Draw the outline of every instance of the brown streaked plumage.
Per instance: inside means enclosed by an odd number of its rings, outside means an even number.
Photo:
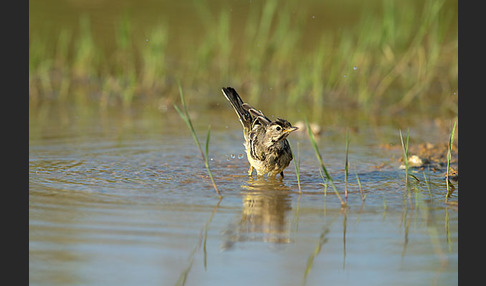
[[[273,121],[266,117],[262,112],[243,102],[236,90],[230,87],[222,88],[222,92],[232,105],[242,124],[245,141],[244,145],[246,150],[248,160],[250,164],[248,175],[252,175],[254,168],[259,176],[267,174],[274,177],[279,174],[284,177],[283,171],[290,163],[293,158],[289,143],[286,138],[292,132],[299,128],[293,127],[287,120],[278,118],[277,120]]]

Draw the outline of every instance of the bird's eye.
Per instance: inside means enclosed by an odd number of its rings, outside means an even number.
[[[279,126],[277,126],[276,129],[278,131],[280,131],[282,128]]]

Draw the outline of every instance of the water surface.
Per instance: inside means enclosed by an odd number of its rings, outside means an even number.
[[[344,210],[330,187],[326,189],[319,174],[318,164],[306,135],[293,134],[290,141],[300,161],[302,193],[299,193],[294,166],[290,164],[283,181],[247,177],[248,164],[244,153],[240,126],[232,109],[192,113],[200,139],[204,143],[207,126],[211,124],[210,164],[223,199],[216,196],[198,152],[186,127],[175,112],[138,108],[116,110],[80,107],[76,105],[47,106],[31,110],[29,118],[29,279],[31,285],[175,285],[178,281],[190,285],[358,285],[457,285],[458,206],[444,204],[446,188],[442,172],[417,171],[413,174],[421,181],[412,180],[409,189],[405,187],[403,170],[398,169],[400,149],[383,149],[380,144],[399,143],[398,127],[390,123],[372,124],[363,122],[350,131],[350,166],[348,207]],[[345,126],[335,123],[325,126],[317,144],[342,196],[344,191]],[[447,135],[436,127],[432,121],[412,120],[409,125],[412,144],[425,140],[434,141],[447,140]],[[365,200],[361,199],[356,173],[360,179]],[[450,199],[457,202],[457,188]],[[296,115],[291,122],[301,119]]]

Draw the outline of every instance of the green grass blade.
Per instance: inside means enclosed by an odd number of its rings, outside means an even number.
[[[296,173],[296,176],[298,184],[299,191],[300,193],[302,192],[301,188],[300,177],[300,146],[298,142],[297,144],[297,158],[294,158],[294,165]]]
[[[206,151],[205,161],[205,165],[209,175],[214,188],[218,195],[221,197],[220,193],[215,182],[211,171],[209,166],[209,162],[208,150],[210,135],[210,126],[208,126],[208,131],[206,141],[205,151]]]
[[[345,168],[345,200],[347,203],[348,192],[347,190],[348,174],[349,160],[348,162],[349,144],[349,133],[347,129],[346,134],[346,151]]]
[[[452,128],[448,144],[447,162],[446,171],[446,182],[447,190],[446,197],[445,201],[447,202],[448,200],[449,195],[450,197],[451,191],[449,177],[449,173],[450,163],[452,154],[452,148],[454,139],[454,135],[457,121],[457,119],[456,119]]]
[[[340,195],[335,186],[332,178],[328,172],[323,162],[322,157],[317,146],[317,145],[316,141],[313,135],[309,124],[307,119],[306,117],[305,122],[305,123],[310,140],[315,152],[317,158],[320,164],[321,168],[325,175],[328,181],[330,182],[331,186],[338,197],[340,201],[343,208],[346,204],[345,202]]]
[[[362,201],[364,201],[366,197],[366,195],[363,195],[362,185],[361,184],[360,179],[357,172],[355,172],[356,177],[358,184]]]
[[[210,125],[208,128],[208,134],[206,140],[206,144],[205,149],[206,153],[204,154],[200,144],[192,123],[189,116],[183,94],[181,85],[178,83],[179,92],[183,109],[181,110],[178,106],[174,104],[175,109],[186,124],[190,130],[195,143],[197,146],[201,156],[205,164],[205,166],[214,188],[219,197],[221,198],[221,195],[216,185],[209,166],[208,157],[208,150],[210,134]]]
[[[210,138],[210,124],[208,127],[207,137],[206,138],[205,151],[206,159],[208,156],[208,149]]]
[[[409,164],[408,160],[409,154],[408,150],[409,136],[409,132],[407,129],[407,131],[406,143],[404,143],[403,136],[401,130],[399,130],[401,143],[402,147],[403,157],[405,168],[406,175],[405,178],[405,182],[408,188],[408,182]]]

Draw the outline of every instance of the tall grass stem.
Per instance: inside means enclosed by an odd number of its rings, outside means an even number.
[[[343,200],[336,187],[334,183],[332,178],[328,172],[325,166],[318,148],[316,141],[312,132],[309,124],[307,119],[306,117],[305,122],[305,123],[307,130],[308,135],[315,152],[315,154],[320,164],[320,166],[327,180],[330,184],[341,203],[341,206],[344,207],[346,206],[346,202]]]
[[[450,186],[451,184],[449,180],[449,175],[450,169],[449,171],[450,165],[450,163],[452,155],[452,148],[454,139],[454,135],[457,121],[457,118],[454,122],[451,132],[448,144],[447,162],[446,171],[446,181],[447,191],[446,195],[445,202],[448,202],[448,198],[449,198],[451,194],[451,190]]]
[[[209,166],[208,157],[208,150],[210,134],[210,126],[208,127],[208,131],[206,141],[205,152],[206,150],[206,155],[204,154],[202,149],[190,118],[184,98],[181,85],[180,86],[180,82],[178,86],[183,110],[182,112],[174,103],[174,107],[184,121],[187,125],[191,132],[191,134],[199,150],[201,156],[204,162],[213,186],[217,194],[221,199],[221,195],[214,180],[211,170]]]

